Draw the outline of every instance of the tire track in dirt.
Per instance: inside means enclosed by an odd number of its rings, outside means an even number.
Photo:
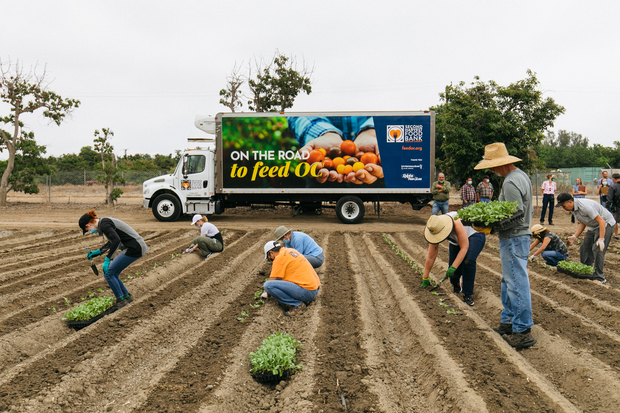
[[[233,246],[228,254],[234,257],[228,265],[212,272],[206,273],[209,262],[201,263],[198,270],[205,276],[203,283],[172,299],[166,307],[159,309],[154,316],[133,326],[123,341],[98,353],[84,365],[77,365],[46,397],[64,398],[82,383],[87,382],[105,394],[95,400],[72,395],[74,399],[79,397],[82,410],[92,412],[103,412],[106,405],[125,410],[133,409],[146,397],[145,393],[153,389],[158,393],[164,392],[169,383],[161,384],[160,379],[176,368],[188,352],[201,343],[200,339],[209,326],[228,318],[225,313],[238,311],[237,300],[246,294],[248,302],[253,300],[253,289],[263,280],[248,276],[256,271],[256,263],[261,263],[260,240],[254,239],[255,245]],[[123,322],[121,312],[116,312],[107,322]],[[171,386],[177,391],[184,386],[181,382],[173,381]],[[200,382],[204,377],[185,372]],[[121,380],[124,384],[120,389],[112,382]],[[195,373],[195,363],[187,367]],[[191,268],[185,273],[197,271]],[[168,272],[174,273],[175,269],[171,268]],[[168,411],[174,407],[168,406]]]
[[[534,383],[516,366],[512,364],[502,348],[498,347],[492,339],[481,340],[481,333],[484,334],[469,315],[473,309],[466,311],[463,316],[447,315],[445,307],[440,306],[439,297],[432,295],[425,289],[420,289],[421,276],[413,272],[407,262],[394,254],[386,242],[378,235],[373,234],[373,240],[381,254],[389,257],[389,262],[404,284],[408,293],[418,302],[423,314],[434,324],[433,333],[443,340],[443,348],[461,367],[469,386],[483,399],[488,410],[521,411],[545,410],[552,411],[564,410],[562,401],[548,394]],[[406,241],[400,242],[396,245],[419,264],[427,249],[419,246],[417,251],[413,251],[413,246],[427,244],[417,233],[407,233]],[[394,240],[399,238],[390,235]],[[448,296],[452,302],[454,297]]]
[[[378,405],[378,397],[370,392],[363,380],[368,377],[368,368],[365,363],[366,351],[361,348],[362,341],[361,334],[363,326],[358,302],[359,298],[353,273],[346,249],[346,240],[343,232],[335,232],[330,235],[327,248],[329,254],[324,265],[330,270],[329,280],[321,291],[322,306],[319,311],[320,321],[315,337],[318,360],[315,367],[315,390],[310,398],[316,409],[327,411],[337,411],[342,408],[342,395],[344,395],[349,411],[363,411]]]
[[[166,307],[173,299],[202,284],[205,278],[203,272],[187,271],[181,275],[171,278],[156,290],[109,317],[106,321],[97,323],[77,333],[47,350],[42,352],[0,376],[0,408],[4,408],[20,400],[31,398],[47,388],[58,385],[64,376],[90,353],[104,351],[122,341],[138,323],[144,322],[155,316],[159,310]],[[227,262],[232,261],[226,249],[221,253],[216,255],[202,264],[203,269],[209,268],[204,264],[211,264],[216,268],[225,267]],[[257,236],[256,232],[241,238],[238,245],[230,250],[244,250],[255,243]],[[122,323],[113,322],[124,316]]]
[[[518,352],[528,361],[517,366],[531,366],[537,376],[530,374],[528,378],[540,383],[539,376],[543,376],[552,383],[555,388],[554,392],[560,393],[580,410],[610,411],[610,407],[618,404],[619,376],[610,370],[608,365],[603,361],[598,360],[594,354],[590,355],[587,347],[574,342],[569,336],[560,331],[570,325],[572,331],[578,330],[588,337],[590,329],[565,314],[561,314],[561,310],[545,303],[544,309],[540,309],[538,300],[545,301],[545,297],[532,291],[534,319],[536,324],[533,330],[538,343],[529,350]],[[479,257],[475,297],[484,297],[484,299],[476,298],[476,306],[471,309],[489,325],[493,325],[499,321],[498,315],[502,308],[499,296],[499,281],[501,274],[486,266]],[[443,247],[439,257],[447,256],[447,248]],[[597,388],[594,383],[605,383],[605,389]],[[419,246],[417,252],[421,256],[425,250]],[[447,262],[440,259],[440,263],[447,267]],[[499,335],[494,337],[499,340]]]

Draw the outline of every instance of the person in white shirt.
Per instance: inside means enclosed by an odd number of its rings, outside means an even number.
[[[208,222],[207,217],[199,214],[195,214],[190,225],[200,227],[201,234],[193,240],[193,245],[183,252],[187,253],[191,253],[199,249],[205,261],[209,257],[215,252],[221,252],[224,245],[222,235],[216,226]]]
[[[555,180],[555,176],[552,174],[547,174],[547,181],[543,182],[542,187],[543,196],[541,217],[540,218],[540,224],[543,225],[547,209],[547,206],[549,206],[549,212],[548,221],[549,225],[553,225],[554,200],[555,191],[557,187]]]

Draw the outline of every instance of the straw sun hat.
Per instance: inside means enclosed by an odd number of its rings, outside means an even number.
[[[431,244],[437,244],[445,240],[453,230],[454,222],[452,218],[448,215],[432,215],[427,222],[426,227],[424,231],[424,235],[427,242]]]
[[[532,233],[537,234],[545,230],[547,230],[547,228],[539,224],[533,225],[531,229]]]
[[[501,166],[510,164],[521,161],[521,159],[513,156],[509,155],[505,146],[503,143],[494,143],[489,145],[485,146],[485,153],[482,161],[477,164],[474,168],[475,170],[484,169],[488,169]]]

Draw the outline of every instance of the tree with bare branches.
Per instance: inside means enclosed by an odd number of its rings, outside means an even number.
[[[43,116],[59,126],[64,117],[78,107],[81,101],[72,99],[65,99],[53,92],[48,90],[45,67],[41,73],[37,73],[36,66],[26,73],[18,60],[14,66],[10,61],[6,65],[0,60],[0,99],[9,105],[10,111],[8,115],[0,117],[0,124],[8,125],[12,130],[12,134],[0,128],[0,133],[2,148],[6,148],[8,152],[7,164],[0,181],[0,206],[6,206],[7,193],[12,189],[9,178],[15,169],[15,159],[16,153],[26,139],[32,140],[34,136],[32,132],[23,131],[24,124],[20,117],[24,114],[32,113],[40,109],[43,110]]]
[[[248,65],[248,75],[244,76],[239,73],[239,69],[235,66],[230,76],[227,77],[227,87],[221,90],[220,95],[224,97],[219,102],[233,111],[237,108],[242,107],[244,94],[240,91],[242,85],[247,82],[251,99],[246,100],[250,111],[263,112],[283,111],[292,107],[297,96],[303,92],[310,94],[312,90],[312,75],[313,69],[309,69],[304,63],[299,69],[296,60],[277,51],[269,64],[256,59]]]

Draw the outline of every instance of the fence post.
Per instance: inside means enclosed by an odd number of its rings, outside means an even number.
[[[83,182],[84,188],[84,192],[86,192],[86,172],[84,168],[83,172],[83,176],[84,178]]]
[[[538,171],[539,170],[535,169],[535,176],[536,188],[535,192],[536,196],[536,207],[538,207],[539,206],[538,201],[538,193],[537,195],[538,187]]]
[[[48,203],[52,204],[51,203],[51,175],[47,175],[48,187]]]

